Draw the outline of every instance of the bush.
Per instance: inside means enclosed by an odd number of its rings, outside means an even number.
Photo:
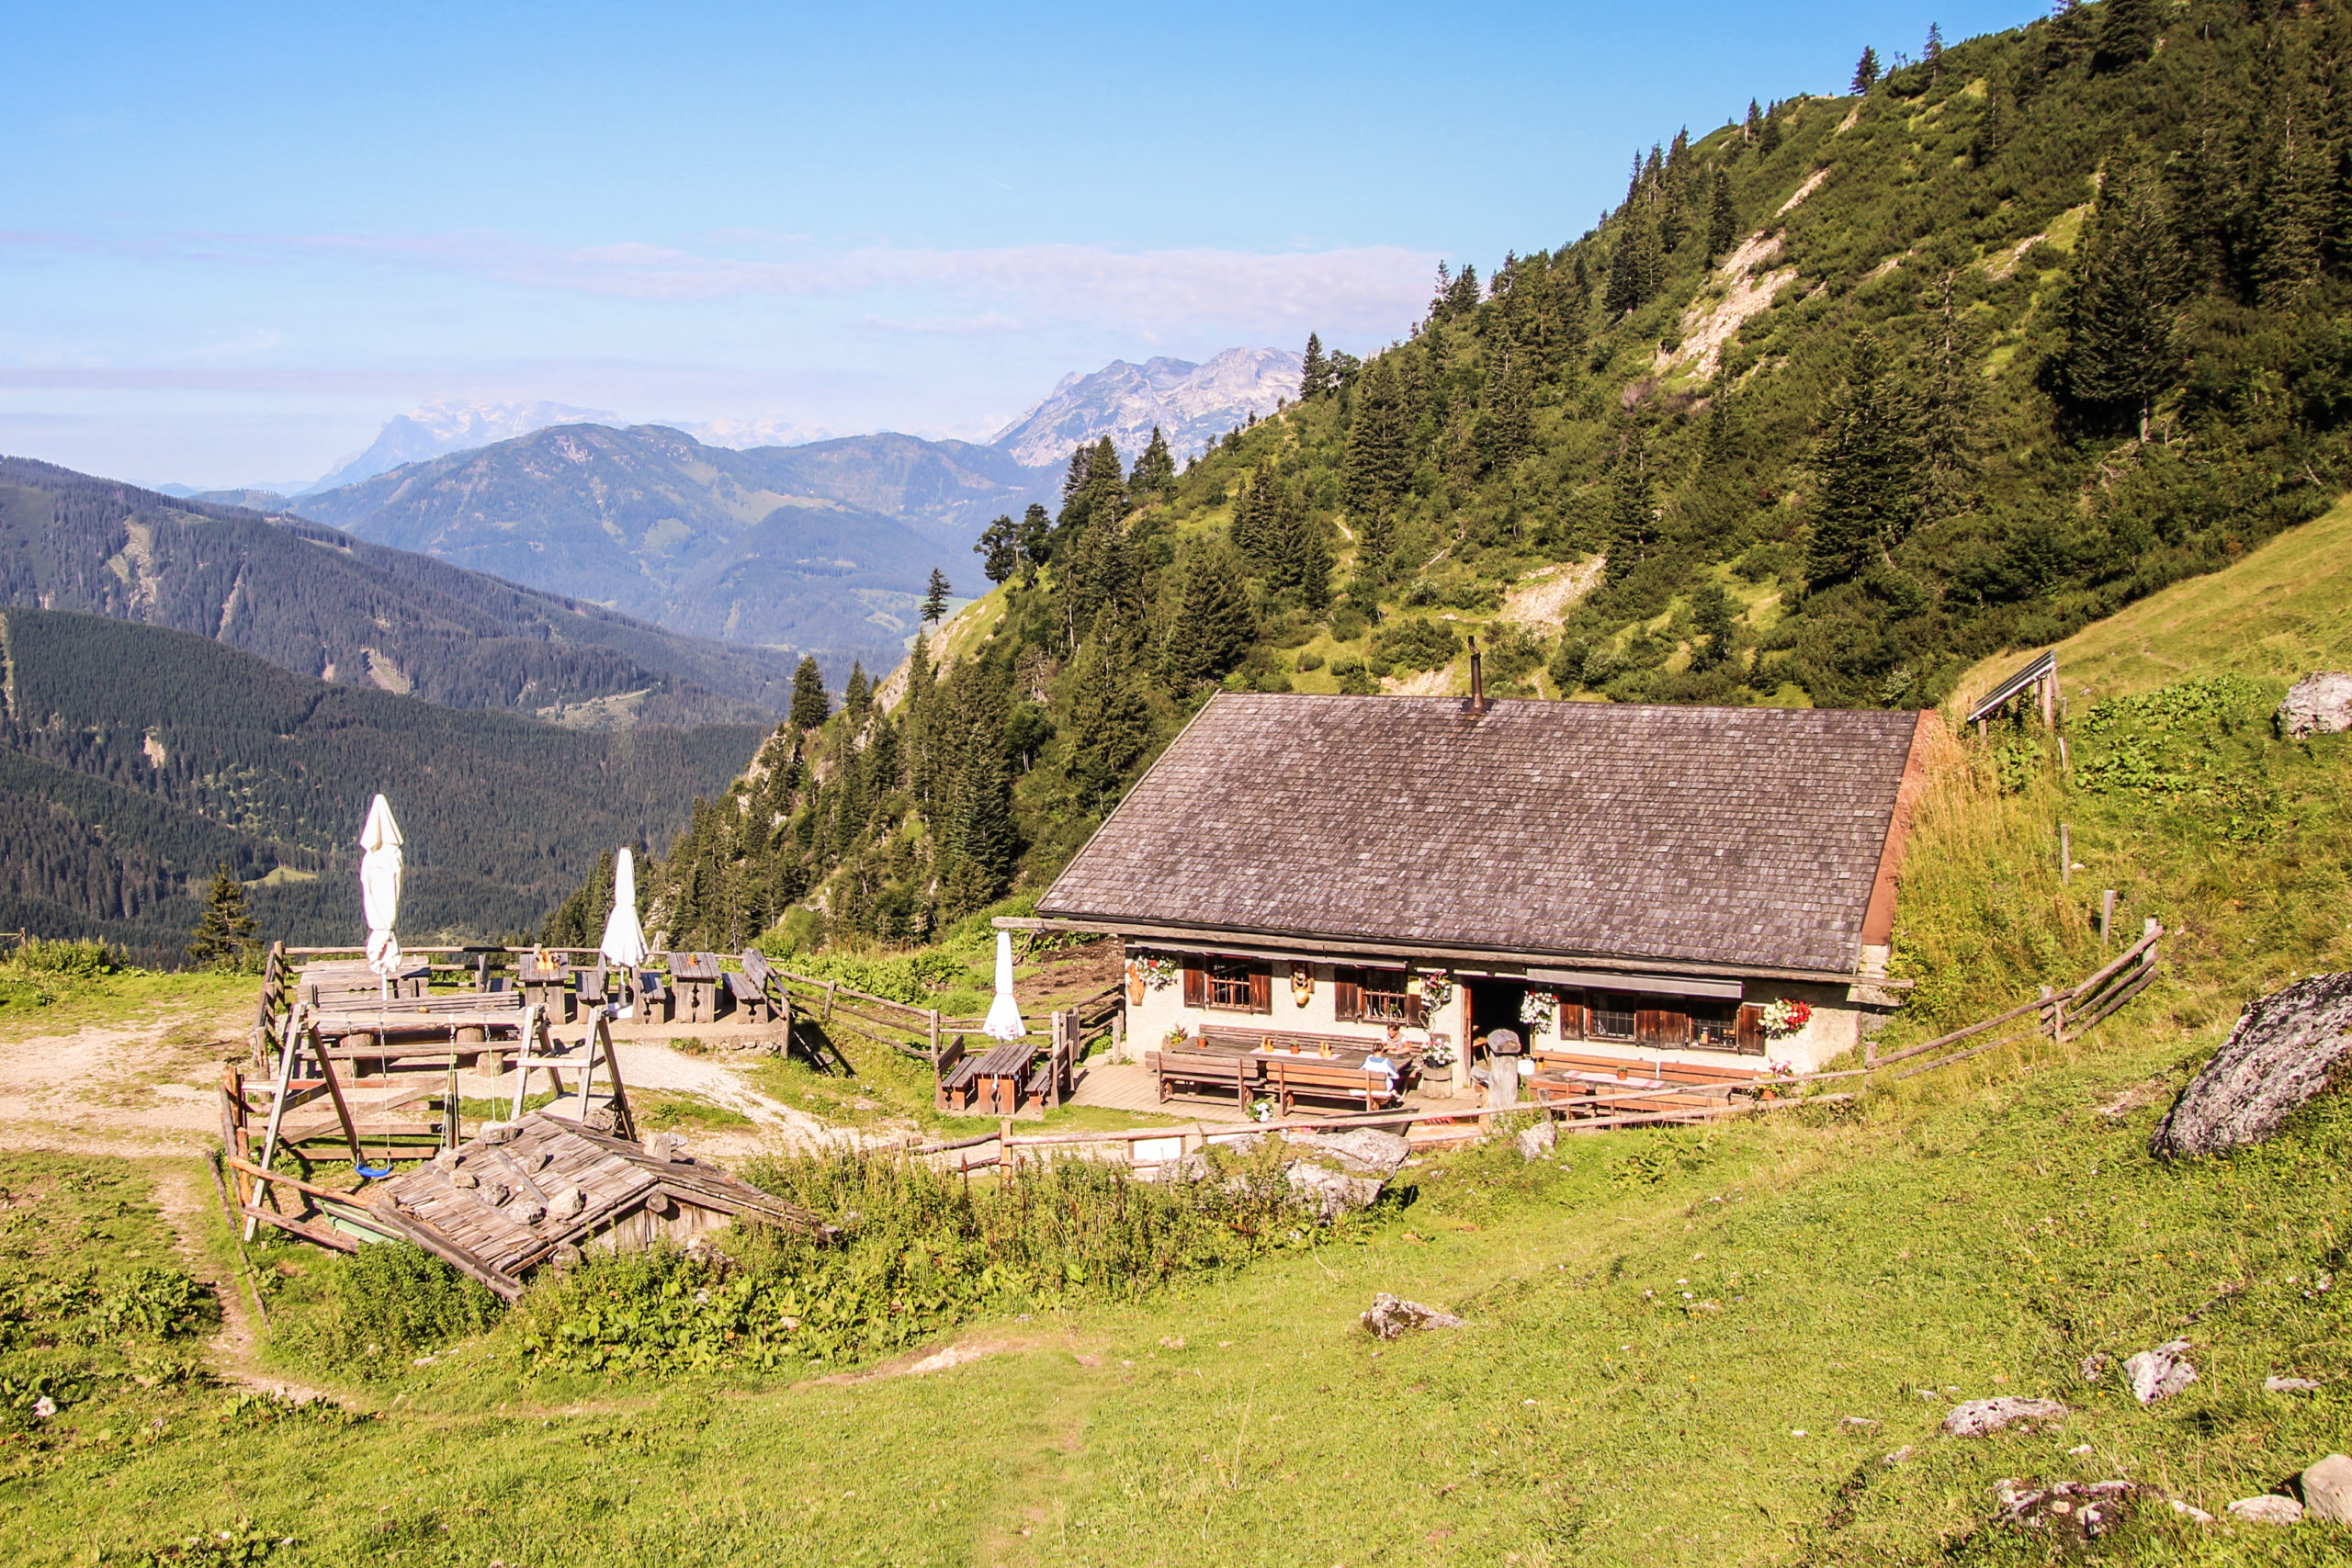
[[[1303,672],[1315,671],[1323,668],[1325,661],[1321,655],[1311,652],[1300,654],[1296,662],[1296,669]]]
[[[1332,639],[1340,643],[1351,643],[1362,637],[1367,628],[1366,619],[1352,607],[1343,607],[1334,613],[1329,623]]]
[[[9,964],[27,973],[85,979],[118,972],[127,965],[122,953],[100,941],[29,938],[10,956]]]
[[[1374,641],[1377,660],[1410,670],[1432,670],[1449,663],[1462,647],[1461,638],[1451,625],[1439,621],[1408,617],[1384,627]]]
[[[503,1312],[503,1303],[488,1290],[423,1249],[403,1241],[364,1246],[355,1254],[329,1260],[311,1270],[323,1286],[323,1297],[308,1314],[283,1314],[281,1336],[313,1361],[363,1376],[404,1371],[413,1356],[495,1325]]]
[[[1272,1144],[1250,1155],[1212,1148],[1204,1179],[1164,1185],[1136,1182],[1125,1168],[1070,1157],[981,1184],[884,1152],[850,1149],[750,1162],[743,1174],[757,1185],[842,1227],[831,1246],[803,1235],[739,1224],[728,1253],[670,1250],[593,1258],[526,1303],[523,1344],[540,1365],[584,1371],[668,1371],[777,1367],[790,1361],[850,1359],[918,1341],[983,1310],[1048,1309],[1070,1301],[1135,1299],[1180,1276],[1228,1272],[1267,1250],[1305,1244],[1312,1225],[1283,1172],[1285,1150]]]

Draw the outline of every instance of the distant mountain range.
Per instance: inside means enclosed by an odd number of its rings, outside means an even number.
[[[0,608],[0,925],[56,936],[97,936],[130,945],[143,958],[177,959],[217,865],[247,883],[264,936],[302,942],[355,942],[361,936],[354,842],[371,795],[386,793],[405,831],[407,870],[397,931],[410,946],[526,931],[583,879],[598,855],[624,843],[660,843],[687,826],[696,799],[718,795],[769,731],[764,723],[594,735],[298,676],[203,637],[89,615]]]
[[[164,495],[28,459],[0,458],[0,604],[79,611],[188,631],[250,652],[297,674],[408,694],[456,707],[504,709],[587,727],[770,720],[788,701],[792,659],[774,651],[689,637],[592,605],[502,581],[439,559],[373,545],[316,524]]]
[[[1297,397],[1304,360],[1297,353],[1271,348],[1225,350],[1203,365],[1162,356],[1138,366],[1119,360],[1091,375],[1069,375],[1043,400],[991,439],[990,446],[1026,466],[1061,468],[1076,446],[1110,435],[1129,462],[1146,446],[1152,428],[1159,427],[1180,459],[1194,455],[1252,415],[1269,417],[1282,400]]]
[[[742,452],[707,446],[673,429],[569,424],[397,470],[295,502],[302,514],[384,545],[433,556],[647,618],[679,632],[894,664],[916,626],[928,572],[938,566],[968,590],[978,576],[969,544],[990,517],[1058,494],[1056,474],[1025,468],[991,448],[888,434]]]

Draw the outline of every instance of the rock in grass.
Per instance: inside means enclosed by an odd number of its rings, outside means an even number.
[[[1466,1325],[1465,1320],[1439,1309],[1399,1298],[1386,1292],[1376,1294],[1373,1307],[1361,1315],[1361,1321],[1374,1337],[1385,1341],[1394,1339],[1411,1329],[1455,1328]]]
[[[2272,1495],[2236,1500],[2227,1505],[2226,1511],[2236,1519],[2255,1524],[2290,1526],[2300,1523],[2304,1515],[2303,1506],[2292,1497]]]
[[[2184,1339],[2176,1339],[2133,1355],[2123,1363],[2128,1382],[2135,1399],[2143,1405],[2177,1394],[2198,1380],[2198,1372],[2185,1356],[2190,1343]]]
[[[2109,1363],[2109,1358],[2103,1353],[2094,1353],[2082,1359],[2078,1365],[2078,1373],[2085,1382],[2096,1382],[2101,1379]]]
[[[1556,1145],[1557,1135],[1555,1124],[1547,1118],[1518,1132],[1515,1141],[1522,1160],[1531,1161],[1549,1156]]]
[[[1406,1138],[1374,1128],[1358,1128],[1328,1134],[1293,1132],[1285,1134],[1287,1140],[1312,1151],[1313,1155],[1336,1164],[1351,1175],[1376,1177],[1385,1179],[1393,1175],[1409,1155],[1411,1146]]]
[[[2175,1514],[2188,1518],[2192,1522],[2202,1525],[2214,1523],[2214,1517],[2195,1506],[2178,1499],[2169,1499],[2168,1506]]]
[[[2352,1080],[2352,973],[2313,976],[2249,1004],[2228,1038],[2174,1103],[2151,1136],[2151,1152],[2165,1158],[2199,1156],[2268,1139],[2301,1106],[2332,1085]]]
[[[2062,1420],[2070,1413],[2065,1405],[2052,1400],[2011,1396],[1998,1396],[1964,1403],[1954,1407],[1941,1424],[1946,1434],[1956,1437],[1983,1437],[2020,1423]]]
[[[2338,1524],[2352,1524],[2352,1458],[2335,1453],[2302,1472],[2300,1483],[2305,1510],[2311,1517]]]
[[[2297,1377],[2285,1377],[2274,1375],[2267,1378],[2264,1385],[2267,1392],[2278,1393],[2296,1393],[2315,1391],[2323,1385],[2315,1380]]]
[[[2003,1517],[2010,1522],[2086,1542],[2100,1538],[2120,1522],[2138,1487],[2122,1479],[2090,1483],[2062,1482],[2047,1487],[2028,1488],[2013,1479],[1996,1483],[1996,1494]]]
[[[2341,671],[2316,671],[2302,678],[2290,690],[2276,714],[2280,733],[2291,739],[2315,734],[2341,733],[2352,728],[2352,674]]]

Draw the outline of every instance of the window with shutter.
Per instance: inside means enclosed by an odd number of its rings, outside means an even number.
[[[1735,1048],[1741,1054],[1762,1055],[1766,1054],[1767,1041],[1762,1022],[1763,1008],[1758,1004],[1746,1004],[1738,1008],[1735,1031]]]
[[[1183,1004],[1189,1008],[1202,1008],[1207,1005],[1206,972],[1198,963],[1187,963],[1183,967],[1182,973]]]
[[[1641,1001],[1653,1005],[1637,1007],[1634,1015],[1634,1037],[1636,1044],[1668,1047],[1689,1044],[1691,1038],[1691,1021],[1688,1012],[1654,1005],[1663,998],[1645,998]]]
[[[1579,994],[1562,998],[1558,1010],[1558,1032],[1563,1041],[1579,1041],[1588,1037],[1589,1009]]]
[[[1353,1021],[1363,1018],[1363,1011],[1362,971],[1351,968],[1342,968],[1335,971],[1334,988],[1334,1019],[1342,1021]]]
[[[1258,1013],[1272,1011],[1272,972],[1270,964],[1241,959],[1210,958],[1203,960],[1204,995],[1201,1006],[1214,1010]]]
[[[1425,1021],[1420,998],[1407,992],[1408,973],[1403,970],[1364,969],[1357,972],[1360,986],[1358,1017],[1366,1021],[1396,1023],[1409,1027],[1421,1027]]]

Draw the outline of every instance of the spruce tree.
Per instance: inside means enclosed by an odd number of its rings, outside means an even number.
[[[1363,378],[1362,389],[1351,425],[1346,463],[1346,480],[1351,511],[1359,517],[1369,517],[1385,510],[1403,491],[1411,473],[1411,418],[1396,364],[1398,355],[1381,355]]]
[[[1923,47],[1921,62],[1928,70],[1931,81],[1939,78],[1944,46],[1939,23],[1931,22]],[[2109,0],[2110,6],[2114,0]]]
[[[1770,157],[1782,144],[1783,135],[1777,112],[1766,116],[1758,134],[1758,146],[1759,157]]]
[[[1743,141],[1749,145],[1755,144],[1760,137],[1763,116],[1757,101],[1751,97],[1742,129]]]
[[[2336,166],[2315,130],[2305,105],[2292,101],[2276,121],[2277,134],[2267,154],[2256,206],[2254,273],[2259,302],[2267,310],[2289,310],[2297,308],[2319,280],[2335,217]]]
[[[1065,676],[1069,693],[1066,719],[1057,726],[1069,744],[1068,775],[1081,802],[1091,808],[1099,808],[1124,781],[1126,773],[1149,743],[1150,705],[1135,666],[1135,630],[1114,604],[1101,612]]]
[[[1018,852],[1018,835],[1012,807],[1011,773],[1003,752],[1001,727],[991,721],[970,725],[958,773],[952,857],[941,891],[941,911],[947,919],[956,919],[985,907],[1004,892]]]
[[[243,886],[231,873],[226,863],[220,864],[207,892],[206,904],[194,929],[187,952],[189,964],[202,967],[241,968],[249,965],[258,948],[257,924],[250,913]]]
[[[1854,72],[1850,89],[1853,94],[1863,95],[1871,91],[1881,77],[1881,63],[1873,47],[1866,46],[1860,56]]]
[[[929,625],[943,620],[952,591],[949,580],[941,569],[934,567],[930,573],[926,591],[922,605],[922,621]]]
[[[2064,389],[2079,410],[2120,418],[2135,415],[2144,440],[2154,401],[2178,372],[2173,320],[2181,289],[2181,269],[2160,187],[2144,169],[2132,162],[2110,169],[2075,254],[2072,292],[2064,312],[2066,342],[2056,367]]]
[[[1498,471],[1510,469],[1525,453],[1532,434],[1532,394],[1521,355],[1506,352],[1501,367],[1486,389],[1487,451],[1493,468]]]
[[[1032,502],[1016,530],[1016,538],[1021,557],[1032,570],[1044,566],[1050,559],[1052,549],[1052,525],[1050,517],[1042,503]]]
[[[821,727],[831,711],[830,700],[820,668],[812,654],[805,654],[796,668],[793,696],[789,711],[790,723],[803,731]]]
[[[1974,502],[1977,431],[1984,383],[1976,365],[1980,331],[1958,301],[1958,275],[1948,271],[1933,299],[1935,315],[1924,350],[1924,389],[1918,423],[1923,516],[1932,520],[1967,512]]]
[[[1481,458],[1468,394],[1459,386],[1453,391],[1442,438],[1441,464],[1447,479],[1458,494],[1468,494],[1478,481]]]
[[[1730,596],[1719,583],[1706,580],[1691,594],[1691,623],[1694,635],[1690,668],[1701,671],[1717,667],[1729,658],[1736,631],[1736,610]]]
[[[1857,577],[1903,536],[1913,517],[1918,465],[1907,402],[1877,339],[1867,332],[1855,339],[1843,383],[1834,396],[1813,461],[1816,480],[1806,559],[1807,591],[1815,592]]]
[[[852,671],[845,684],[844,709],[854,722],[862,721],[870,707],[871,688],[868,677],[863,668],[862,660],[854,660]]]
[[[1708,261],[1711,267],[1732,250],[1738,237],[1738,220],[1731,182],[1727,171],[1718,168],[1713,176],[1707,229]]]
[[[1310,331],[1303,361],[1299,397],[1302,402],[1310,400],[1323,392],[1330,374],[1330,367],[1317,334]]]
[[[2109,73],[2122,71],[2147,59],[2154,51],[2159,26],[2157,0],[2107,0],[2101,5],[2091,62],[2094,73]]]
[[[1002,514],[989,524],[973,547],[974,552],[982,556],[984,574],[990,582],[1001,584],[1009,580],[1018,569],[1021,559],[1018,527],[1009,514]]]
[[[1620,435],[1618,448],[1611,462],[1607,575],[1611,583],[1621,581],[1647,557],[1657,535],[1657,510],[1649,457],[1647,430],[1638,420],[1628,420]]]
[[[1176,471],[1171,454],[1162,431],[1155,423],[1144,453],[1138,458],[1129,480],[1129,494],[1132,504],[1140,505],[1148,499],[1173,491],[1176,479]]]

